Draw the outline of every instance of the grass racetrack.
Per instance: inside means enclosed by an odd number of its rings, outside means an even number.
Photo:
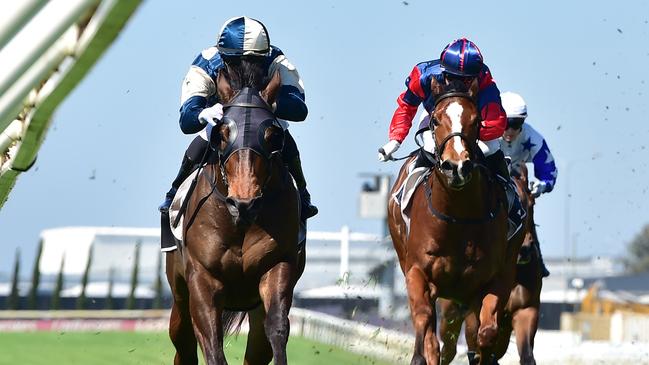
[[[128,365],[169,364],[173,362],[174,350],[166,332],[161,332],[4,332],[0,332],[0,365],[26,364],[35,365],[53,365],[57,364],[76,365],[86,364],[101,365]],[[388,363],[352,353],[338,348],[297,337],[290,337],[288,345],[288,362],[293,365],[365,364],[387,365]],[[242,364],[246,339],[244,335],[226,338],[226,356],[230,364]],[[201,358],[200,364],[204,364]]]

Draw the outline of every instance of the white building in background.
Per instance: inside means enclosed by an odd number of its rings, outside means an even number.
[[[51,291],[60,269],[61,263],[64,259],[63,270],[65,281],[63,296],[78,296],[81,290],[80,281],[91,254],[92,261],[87,290],[87,296],[105,297],[107,293],[109,273],[112,267],[114,283],[113,293],[116,297],[128,295],[136,243],[140,242],[139,271],[139,285],[136,293],[140,297],[148,297],[153,295],[152,289],[157,275],[158,259],[163,256],[160,251],[160,234],[159,228],[91,227],[63,227],[42,231],[41,236],[43,247],[39,268],[42,276],[40,291]],[[296,287],[296,294],[304,291],[307,296],[318,296],[326,292],[337,291],[334,296],[348,296],[360,289],[373,292],[363,296],[376,297],[380,291],[375,280],[370,279],[371,273],[386,262],[393,258],[394,252],[390,244],[383,241],[379,235],[353,232],[344,226],[339,232],[322,232],[310,231],[307,235],[307,260],[306,269]],[[168,286],[163,276],[163,288],[168,291]],[[164,275],[164,259],[160,268]]]
[[[158,228],[96,227],[65,227],[45,230],[41,233],[42,251],[39,267],[42,279],[40,287],[40,291],[50,291],[63,264],[64,284],[63,297],[77,297],[81,291],[81,279],[89,259],[92,260],[89,275],[89,283],[86,289],[88,297],[105,297],[108,292],[108,283],[111,269],[113,273],[113,289],[112,293],[114,297],[124,297],[128,295],[136,250],[136,244],[140,245],[139,256],[137,297],[154,297],[153,289],[158,267],[164,274],[164,260],[159,263],[161,258]]]

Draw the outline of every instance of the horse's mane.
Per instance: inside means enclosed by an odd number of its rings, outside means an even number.
[[[246,87],[252,88],[258,90],[263,90],[271,79],[268,77],[265,65],[266,61],[263,57],[255,56],[242,56],[240,57],[224,57],[224,61],[226,66],[226,70],[225,74],[233,90],[240,90]]]

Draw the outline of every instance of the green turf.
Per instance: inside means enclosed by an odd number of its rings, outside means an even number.
[[[0,333],[0,365],[28,364],[33,365],[47,365],[62,364],[69,365],[84,364],[103,365],[172,364],[174,351],[166,333],[96,332],[33,332],[31,333]],[[389,363],[374,360],[365,356],[355,354],[330,346],[300,338],[290,337],[287,356],[291,365],[328,365],[367,364],[386,365]],[[230,364],[242,364],[245,342],[245,336],[226,339],[226,355]]]

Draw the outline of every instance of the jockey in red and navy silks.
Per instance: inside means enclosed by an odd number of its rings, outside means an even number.
[[[379,149],[379,161],[390,160],[408,134],[414,117],[421,103],[429,115],[433,112],[437,96],[431,89],[431,82],[433,78],[441,85],[459,81],[468,89],[477,85],[477,104],[481,118],[478,145],[484,154],[486,164],[495,175],[500,177],[508,196],[509,210],[509,238],[520,228],[524,212],[520,207],[520,201],[510,178],[507,165],[498,140],[506,129],[507,121],[506,114],[501,104],[500,94],[489,69],[484,63],[482,54],[474,43],[465,38],[461,38],[449,43],[442,51],[439,59],[419,63],[412,70],[405,83],[407,88],[397,99],[398,106],[392,118],[389,129],[389,142]],[[424,145],[417,157],[414,167],[431,167],[430,162],[423,153],[434,153],[434,144],[431,132],[427,131],[423,135]]]
[[[437,95],[433,95],[430,85],[433,77],[442,85],[447,83],[448,79],[462,79],[468,84],[477,80],[479,90],[477,100],[482,119],[479,139],[488,145],[487,150],[481,145],[486,156],[496,152],[498,148],[496,141],[501,136],[506,127],[506,115],[501,105],[499,91],[492,77],[488,67],[483,63],[482,55],[474,43],[463,38],[451,42],[442,52],[439,59],[420,63],[415,66],[406,80],[406,89],[397,99],[398,106],[392,118],[389,129],[389,141],[383,149],[388,153],[386,157],[391,156],[401,144],[408,134],[419,105],[423,103],[424,107],[429,114],[433,111]],[[380,155],[379,160],[384,160]]]
[[[164,202],[159,208],[162,213],[167,211],[179,186],[191,173],[200,162],[208,146],[208,138],[210,130],[223,116],[222,105],[216,90],[216,79],[219,71],[227,66],[228,60],[244,59],[261,65],[268,70],[267,75],[271,76],[279,71],[281,86],[275,101],[272,106],[275,115],[285,131],[284,144],[282,151],[282,158],[295,181],[301,198],[301,215],[304,220],[318,213],[317,208],[311,204],[310,195],[307,190],[298,150],[294,140],[288,130],[288,121],[300,122],[306,119],[308,113],[302,81],[299,74],[280,49],[271,45],[266,27],[260,21],[246,17],[237,17],[226,21],[221,30],[216,46],[204,49],[193,61],[182,83],[180,115],[179,122],[181,130],[186,134],[200,133],[191,143],[184,156],[178,176],[174,180]]]
[[[439,59],[420,63],[415,66],[406,80],[406,90],[397,98],[398,107],[392,119],[389,130],[389,139],[402,142],[408,134],[419,105],[423,103],[424,107],[429,114],[434,110],[435,98],[430,89],[431,79],[435,78],[440,84],[444,84],[444,70]],[[482,119],[482,124],[480,130],[480,139],[484,141],[491,141],[500,137],[506,126],[506,116],[500,104],[499,92],[487,66],[483,65],[477,76],[479,91],[477,100]]]

